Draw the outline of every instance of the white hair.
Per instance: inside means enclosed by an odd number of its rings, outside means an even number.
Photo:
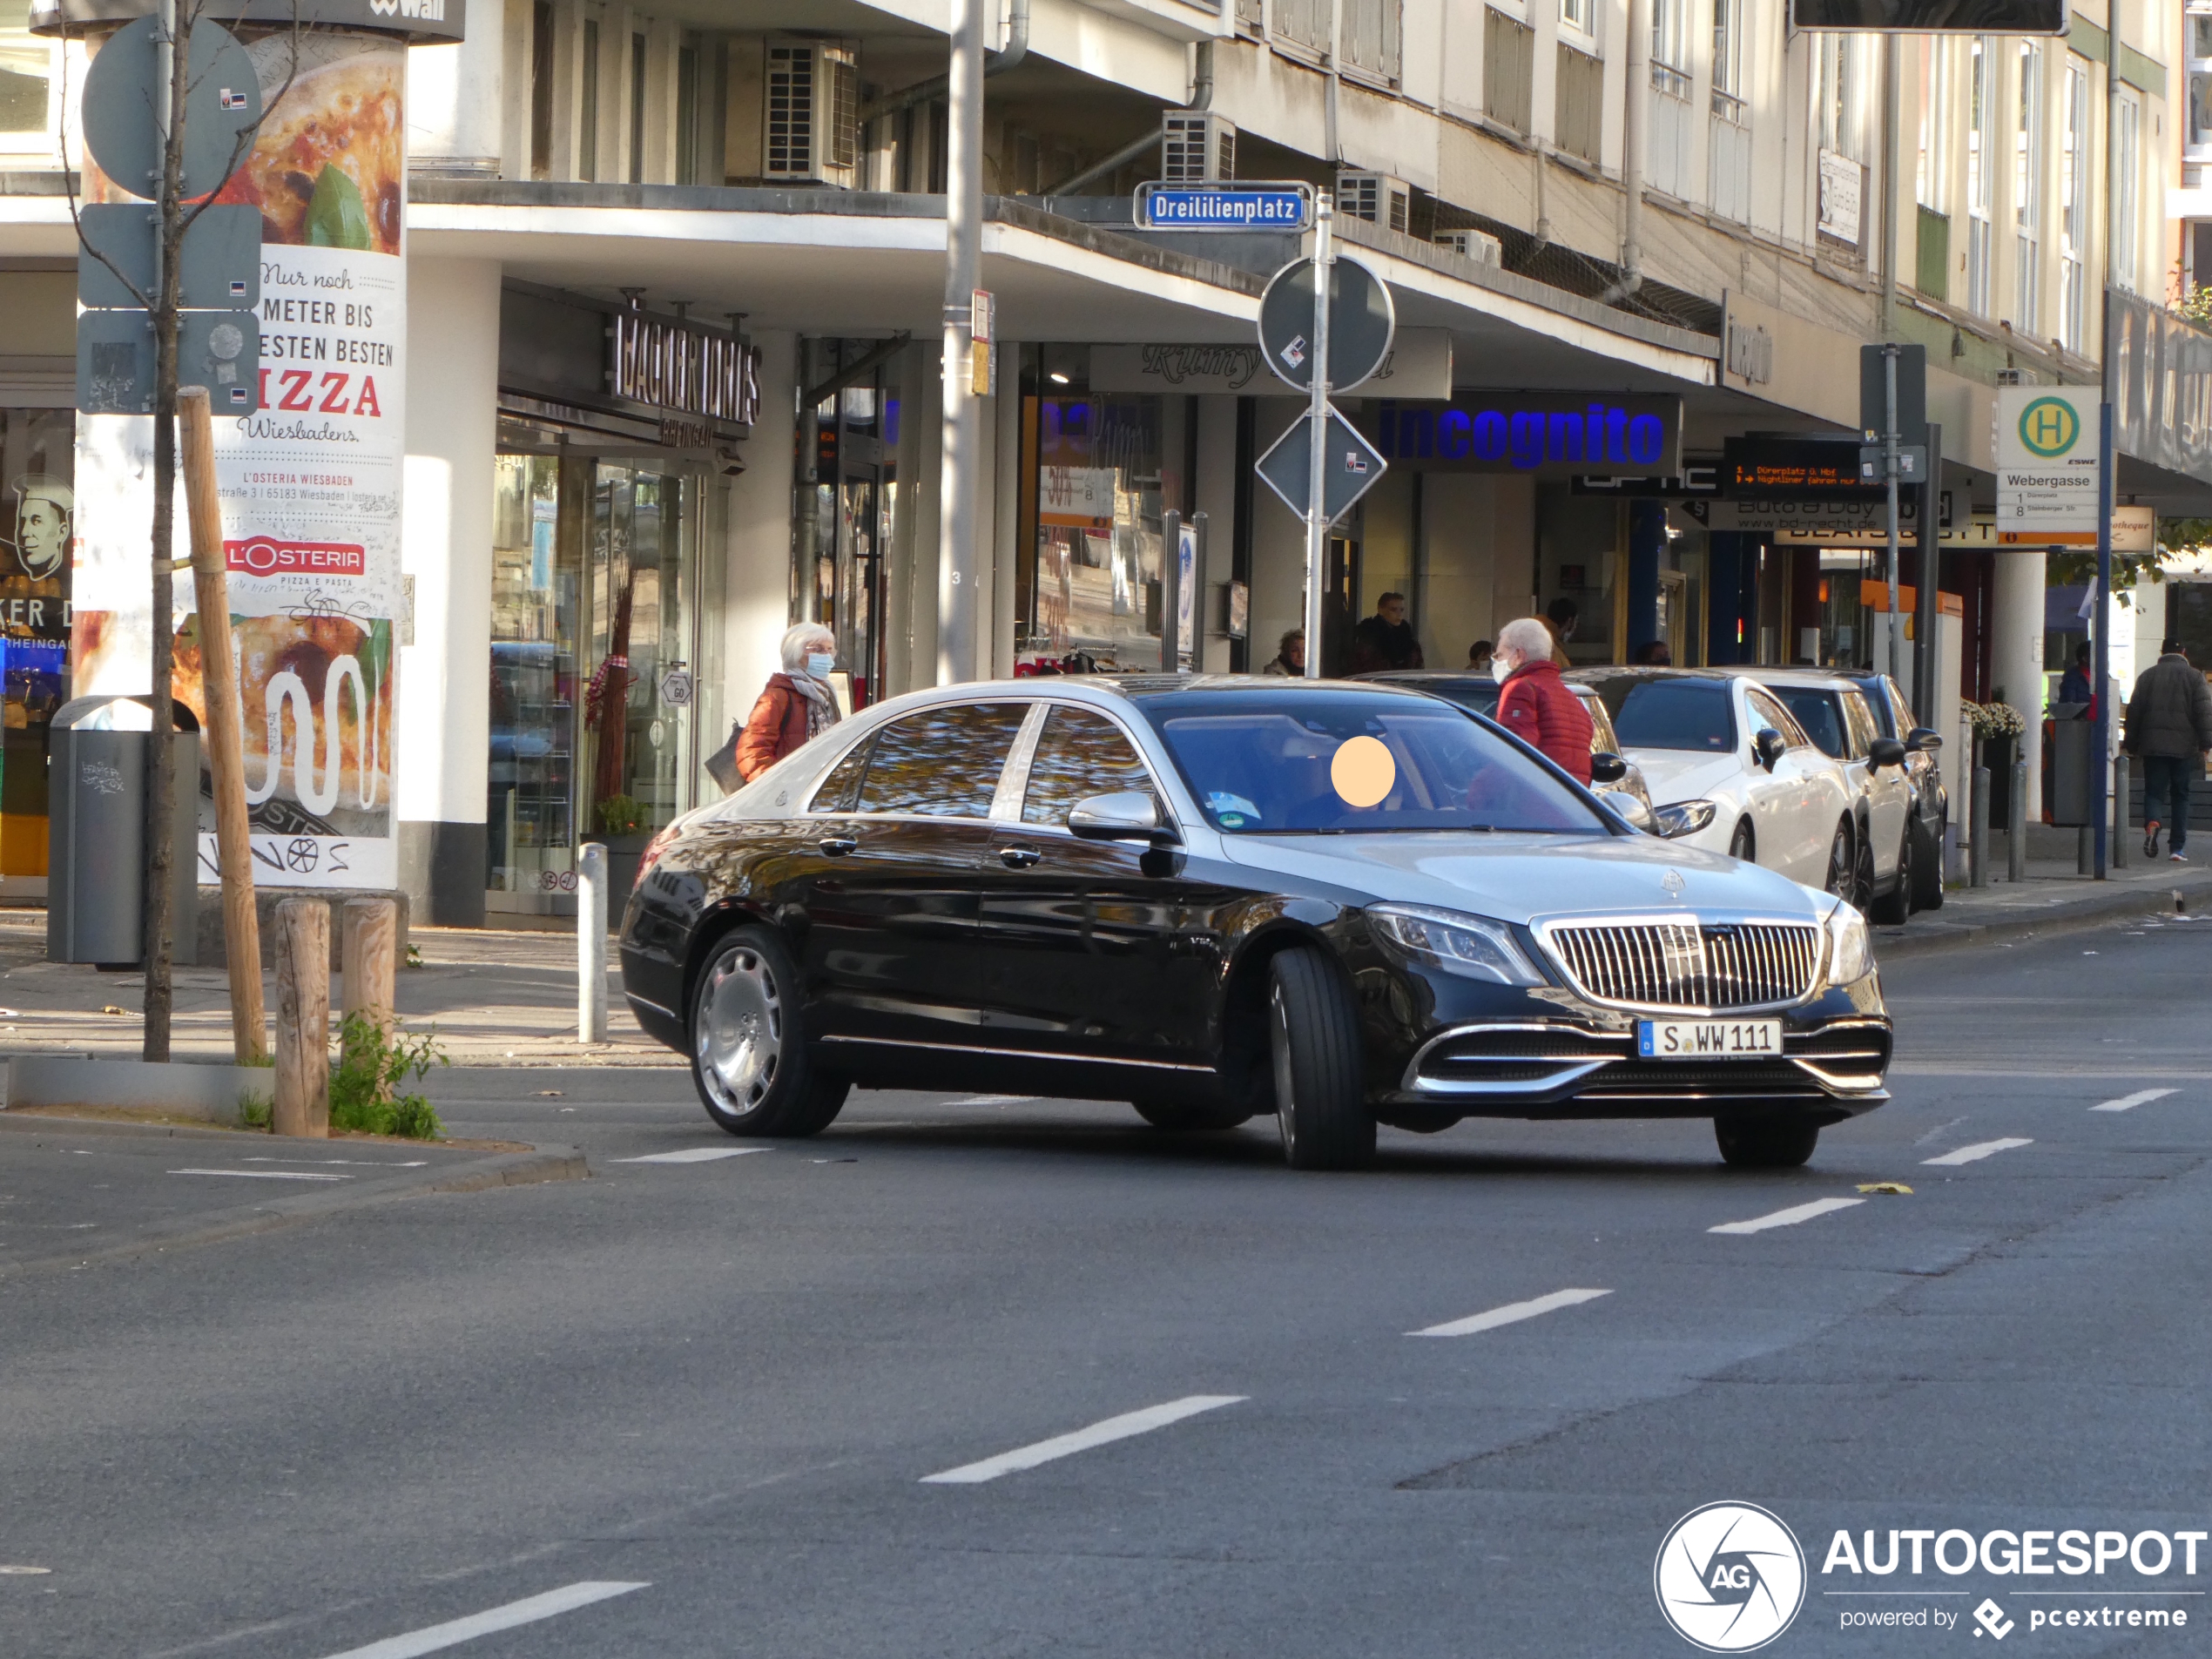
[[[806,671],[806,658],[819,642],[833,653],[835,650],[835,637],[830,629],[819,623],[808,622],[797,624],[789,629],[781,638],[780,658],[783,670],[789,674],[800,674]]]
[[[1552,654],[1553,636],[1544,622],[1534,617],[1522,617],[1507,622],[1499,632],[1495,650],[1515,650],[1529,661],[1549,661]]]

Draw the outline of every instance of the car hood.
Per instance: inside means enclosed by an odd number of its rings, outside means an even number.
[[[1701,798],[1741,780],[1743,765],[1734,752],[1719,755],[1707,752],[1644,748],[1625,750],[1624,757],[1642,770],[1654,805],[1667,805]]]
[[[1274,873],[1295,883],[1333,887],[1360,904],[1385,901],[1422,904],[1522,923],[1541,916],[1645,910],[1730,910],[1817,919],[1831,900],[1771,871],[1708,852],[1647,836],[1583,836],[1407,833],[1394,834],[1308,836],[1224,835],[1224,853],[1236,863]]]

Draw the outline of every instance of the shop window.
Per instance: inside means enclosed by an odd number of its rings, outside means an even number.
[[[50,111],[55,48],[51,43],[29,34],[29,0],[0,0],[0,152],[47,152],[50,148]]]
[[[502,455],[496,462],[492,577],[490,748],[488,779],[488,887],[502,891],[564,890],[578,837],[573,814],[575,714],[578,682],[579,551],[571,526],[564,535],[560,517],[559,462],[552,458]]]
[[[75,415],[68,409],[0,409],[0,631],[5,634],[4,701],[0,709],[0,873],[9,877],[43,877],[47,871],[47,745],[49,720],[67,695],[67,624],[74,516],[73,473]]]
[[[698,485],[673,475],[604,462],[596,469],[587,571],[591,675],[584,694],[583,748],[588,757],[588,832],[618,839],[640,837],[666,824],[691,803],[695,747],[691,588],[694,567],[693,508]]]
[[[1075,649],[1114,658],[1128,651],[1131,664],[1143,661],[1140,643],[1157,631],[1147,613],[1156,606],[1162,543],[1162,400],[1153,396],[1049,396],[1035,400],[1037,493],[1031,643],[1057,653]]]

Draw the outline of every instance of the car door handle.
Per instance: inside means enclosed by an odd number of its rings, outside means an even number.
[[[857,839],[850,837],[830,837],[820,840],[818,843],[820,852],[832,856],[840,856],[854,852],[858,846]]]
[[[1020,869],[1029,868],[1040,863],[1042,853],[1037,848],[1023,846],[1008,846],[998,849],[999,857],[1008,867]]]

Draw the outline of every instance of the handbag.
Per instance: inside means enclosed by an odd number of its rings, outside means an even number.
[[[737,755],[745,725],[743,719],[733,723],[730,735],[723,745],[705,759],[704,767],[710,777],[725,795],[734,792],[744,781],[737,765]]]

